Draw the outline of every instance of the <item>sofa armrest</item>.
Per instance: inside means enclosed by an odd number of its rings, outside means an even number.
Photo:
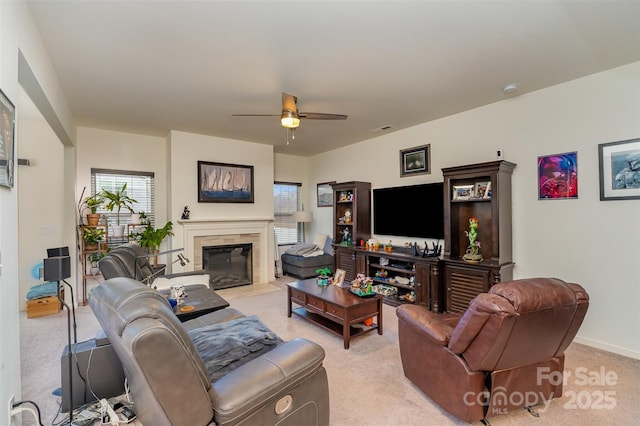
[[[156,277],[153,282],[152,286],[158,290],[165,290],[176,284],[181,284],[187,286],[206,286],[210,287],[210,276],[208,272],[204,270],[200,270],[196,271],[189,271],[164,275]]]
[[[224,419],[235,418],[247,412],[253,407],[261,406],[266,401],[278,398],[282,392],[288,392],[298,384],[314,374],[322,365],[325,355],[323,348],[315,343],[303,338],[298,338],[286,342],[261,356],[241,366],[212,384],[211,397],[213,407],[219,422],[225,424]]]
[[[453,330],[459,319],[459,316],[453,315],[432,313],[425,308],[418,305],[411,305],[407,304],[399,306],[396,310],[396,314],[399,319],[407,325],[415,328],[428,337],[436,343],[442,346],[447,346],[451,337]]]
[[[177,277],[184,277],[198,275],[205,275],[209,274],[209,272],[205,270],[197,270],[195,271],[191,271],[179,272],[168,274],[162,275],[166,278],[170,278],[169,279]]]

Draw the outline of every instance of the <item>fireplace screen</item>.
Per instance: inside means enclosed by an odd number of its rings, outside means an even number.
[[[247,285],[252,284],[253,280],[252,261],[252,244],[235,244],[233,245],[207,246],[202,248],[203,253],[203,269],[209,272],[210,278],[210,286],[214,289],[219,289]]]

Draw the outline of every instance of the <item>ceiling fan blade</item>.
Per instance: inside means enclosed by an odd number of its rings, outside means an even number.
[[[232,116],[241,117],[267,117],[280,116],[280,114],[232,114]]]
[[[286,111],[297,112],[297,97],[293,95],[283,92],[282,95],[282,107],[283,111]]]
[[[300,118],[310,119],[327,120],[343,120],[347,119],[347,115],[339,114],[326,113],[304,112],[299,113]]]

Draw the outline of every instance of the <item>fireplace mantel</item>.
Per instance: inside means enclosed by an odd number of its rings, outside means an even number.
[[[225,236],[242,240],[246,237],[252,240],[254,235],[258,234],[258,242],[254,244],[254,283],[264,283],[269,282],[269,249],[270,245],[269,230],[274,218],[237,218],[204,218],[179,220],[178,222],[183,228],[183,245],[186,257],[192,259],[201,259],[201,255],[196,248],[196,238],[200,241],[204,237],[220,237]]]

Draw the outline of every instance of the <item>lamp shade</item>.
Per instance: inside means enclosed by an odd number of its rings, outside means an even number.
[[[312,222],[313,218],[313,213],[309,211],[297,211],[293,213],[293,220],[296,222],[301,222],[303,223],[308,222]]]

